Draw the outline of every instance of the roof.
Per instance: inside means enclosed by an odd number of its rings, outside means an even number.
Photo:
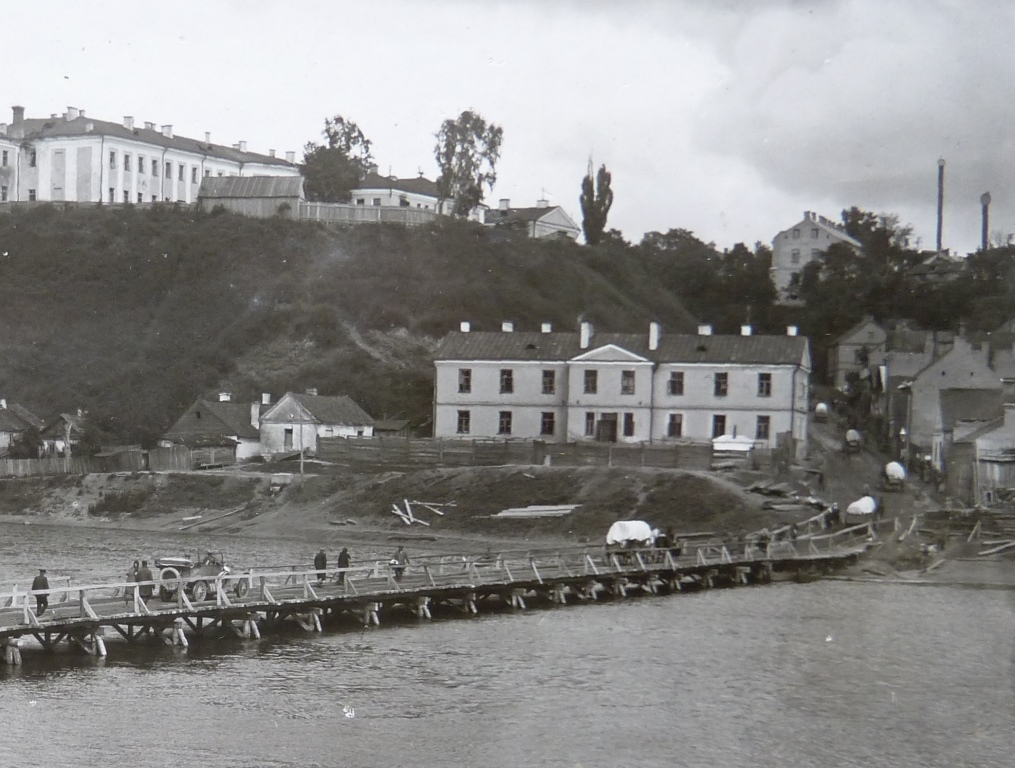
[[[537,222],[558,209],[577,230],[578,228],[560,206],[537,206],[531,207],[502,209],[498,208],[490,208],[485,211],[485,224],[492,224],[516,222]]]
[[[202,179],[198,197],[203,198],[303,198],[303,178],[299,176],[210,176]]]
[[[47,422],[41,430],[42,437],[51,437],[62,438],[64,435],[64,423],[70,424],[71,432],[79,433],[83,431],[85,424],[85,416],[66,413],[61,413],[56,417]]]
[[[815,227],[824,232],[832,235],[838,240],[848,244],[856,248],[862,248],[862,244],[857,240],[847,234],[841,226],[824,217],[814,214],[814,218],[806,217],[799,222],[790,227],[777,233],[775,239],[777,239],[785,234],[806,226],[814,228]]]
[[[394,190],[427,196],[437,199],[439,195],[437,183],[422,176],[400,179],[393,176],[382,176],[374,172],[368,172],[364,178],[358,183],[353,192],[368,190]]]
[[[410,424],[410,419],[384,419],[382,420],[376,420],[374,423],[375,431],[399,431],[407,428]]]
[[[867,326],[872,324],[884,333],[884,330],[875,320],[873,316],[869,315],[865,315],[862,319],[845,332],[837,337],[832,343],[834,345],[839,345],[854,335],[857,334]],[[855,343],[863,344],[867,342],[863,341]]]
[[[15,403],[9,403],[4,407],[0,409],[0,432],[16,433],[21,432],[30,427],[40,429],[45,425],[42,420],[22,405]]]
[[[14,137],[23,130],[25,138],[37,138],[41,139],[92,135],[107,136],[140,141],[169,149],[173,149],[225,159],[241,163],[255,162],[261,164],[292,168],[297,166],[280,158],[241,150],[181,136],[166,136],[159,130],[137,127],[129,129],[122,124],[80,116],[70,121],[62,116],[51,118],[27,118],[8,127],[8,136]]]
[[[952,429],[958,421],[975,421],[988,422],[1000,418],[1003,413],[1004,394],[1002,390],[966,389],[945,389],[940,392],[940,405],[942,425],[945,430]]]
[[[442,340],[435,353],[435,361],[450,360],[501,360],[566,361],[585,353],[611,344],[656,362],[675,362],[693,364],[778,364],[795,365],[801,362],[807,348],[808,340],[802,336],[734,335],[695,335],[687,334],[661,335],[657,350],[649,350],[647,334],[594,334],[587,349],[581,349],[579,333],[502,332],[452,332]]]
[[[965,271],[967,264],[964,259],[957,258],[941,253],[935,253],[926,259],[908,270],[908,274],[912,276],[951,275],[956,275]]]
[[[373,425],[374,419],[354,401],[347,396],[326,396],[290,393],[290,396],[306,409],[316,420],[323,424],[348,425],[352,426]]]
[[[215,437],[232,437],[252,439],[258,439],[260,435],[259,429],[251,423],[251,404],[236,403],[199,399],[189,408],[165,434],[166,439],[180,440]]]

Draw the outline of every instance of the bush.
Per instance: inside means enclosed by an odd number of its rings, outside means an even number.
[[[96,502],[88,506],[88,514],[92,516],[103,516],[134,513],[148,501],[154,491],[148,488],[140,488],[119,492],[114,491],[106,494]]]

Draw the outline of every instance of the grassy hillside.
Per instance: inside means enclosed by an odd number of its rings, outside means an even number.
[[[70,209],[44,206],[0,217],[0,350],[0,396],[26,403],[45,417],[63,409],[84,408],[110,433],[124,439],[150,439],[165,429],[196,396],[226,388],[242,399],[314,386],[323,394],[348,393],[376,417],[403,413],[419,424],[428,418],[432,394],[432,349],[442,335],[468,319],[476,330],[499,328],[501,320],[513,320],[520,331],[547,321],[559,328],[575,328],[581,314],[606,331],[641,331],[655,318],[671,331],[688,331],[695,323],[677,299],[662,287],[649,266],[627,252],[584,248],[568,242],[536,242],[517,235],[450,220],[416,230],[380,224],[332,230],[316,224],[199,213],[170,207]]]

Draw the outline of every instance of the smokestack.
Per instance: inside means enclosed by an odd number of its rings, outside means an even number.
[[[943,217],[944,189],[944,178],[945,160],[939,157],[938,164],[938,187],[937,210],[937,226],[936,247],[938,254],[942,251]]]
[[[989,206],[991,202],[991,197],[989,192],[985,192],[980,199],[982,211],[981,251],[986,251],[988,247],[989,213]]]

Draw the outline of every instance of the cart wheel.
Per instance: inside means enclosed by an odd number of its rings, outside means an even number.
[[[208,592],[208,585],[203,581],[197,581],[190,586],[191,599],[197,602],[202,602],[207,598]]]
[[[167,587],[163,585],[159,587],[159,597],[161,601],[166,602],[172,602],[175,592]]]
[[[249,593],[249,584],[246,578],[242,578],[236,581],[234,591],[237,597],[242,599]]]

